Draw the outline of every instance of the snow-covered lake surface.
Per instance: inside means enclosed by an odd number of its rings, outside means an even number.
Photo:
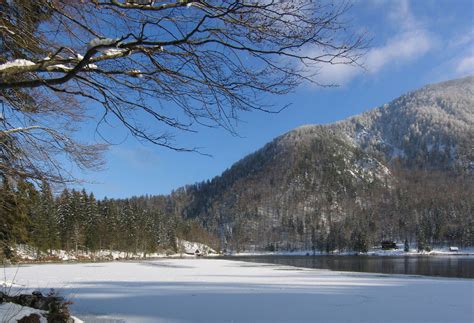
[[[13,290],[49,289],[53,288],[74,302],[72,313],[86,322],[474,322],[474,279],[433,278],[410,276],[397,276],[342,272],[216,259],[161,259],[156,261],[36,265],[6,268],[2,278],[8,285],[13,281]]]

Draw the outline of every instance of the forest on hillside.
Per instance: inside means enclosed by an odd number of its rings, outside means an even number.
[[[243,190],[237,205],[227,206],[227,212],[234,212],[230,218],[202,217],[189,212],[192,199],[194,210],[201,208],[213,215],[212,210],[224,209],[217,198],[213,201],[213,186],[209,183],[185,187],[168,196],[144,196],[127,199],[107,199],[97,200],[91,192],[64,189],[61,194],[54,196],[48,184],[39,187],[27,182],[19,182],[15,189],[3,184],[0,193],[0,240],[2,244],[2,257],[14,258],[14,247],[18,244],[27,244],[46,256],[53,250],[79,251],[93,253],[102,250],[116,250],[130,253],[177,252],[176,238],[206,243],[221,251],[239,251],[253,249],[272,251],[312,250],[325,252],[342,251],[365,251],[384,240],[408,241],[424,251],[433,246],[451,244],[462,246],[474,246],[474,232],[472,178],[443,172],[398,172],[395,188],[394,182],[387,186],[377,186],[358,193],[356,198],[350,198],[350,194],[335,205],[328,194],[326,200],[313,200],[313,204],[301,213],[296,204],[278,202],[269,195],[266,200],[268,204],[258,206],[255,200],[246,199]],[[259,216],[259,208],[273,209],[280,217]],[[197,192],[205,185],[208,199],[202,199],[200,206]]]
[[[393,170],[395,178],[386,184],[372,183],[361,189],[342,185],[339,191],[331,191],[325,183],[324,188],[312,186],[309,182],[285,195],[268,193],[269,187],[255,185],[250,188],[255,194],[250,193],[246,187],[235,185],[225,193],[220,192],[218,183],[210,183],[193,186],[181,191],[181,195],[186,197],[190,202],[183,212],[189,218],[197,217],[202,225],[220,238],[221,248],[230,251],[238,251],[251,249],[273,251],[317,250],[323,252],[344,251],[365,251],[374,246],[380,246],[380,241],[389,240],[402,242],[406,240],[420,250],[429,250],[435,246],[444,246],[451,244],[462,246],[474,246],[474,200],[472,176],[468,176],[449,172]],[[337,181],[337,177],[327,177],[327,180]]]

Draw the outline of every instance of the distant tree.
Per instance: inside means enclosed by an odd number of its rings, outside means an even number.
[[[39,256],[41,252],[45,252],[48,248],[48,237],[49,239],[48,230],[48,221],[47,204],[46,206],[47,201],[42,199],[41,193],[37,191],[34,187],[31,187],[31,192],[27,197],[29,204],[28,216],[30,220],[29,230],[30,242],[37,250],[37,255]]]
[[[62,249],[69,250],[69,239],[70,217],[71,210],[70,207],[70,194],[69,190],[65,189],[60,195],[57,199],[56,208],[58,209],[56,210],[58,218],[58,225],[60,229],[60,240]]]
[[[51,188],[47,183],[43,183],[41,187],[41,200],[40,204],[41,210],[46,226],[45,234],[47,243],[45,245],[48,251],[51,252],[51,251],[59,248],[60,239],[60,231],[56,203],[56,201],[51,190]]]
[[[404,250],[405,252],[409,252],[410,250],[408,239],[405,239],[404,246]]]
[[[352,238],[353,244],[353,250],[359,252],[367,252],[369,247],[368,243],[367,232],[365,232],[359,228],[356,228],[353,232]]]
[[[336,241],[337,239],[337,235],[336,230],[334,225],[331,225],[329,229],[329,232],[326,239],[325,251],[328,253],[330,253],[334,251],[336,249],[337,245]]]
[[[431,248],[428,243],[428,238],[427,240],[428,233],[421,228],[419,228],[419,230],[417,232],[417,247],[418,251],[422,252],[423,251],[430,251],[431,249]]]
[[[100,249],[101,244],[100,242],[101,226],[97,202],[93,193],[87,193],[84,189],[82,192],[83,199],[86,201],[85,206],[85,216],[83,225],[85,233],[85,248],[90,251],[94,252]]]
[[[313,256],[316,254],[317,242],[316,230],[313,226],[311,229],[311,248]]]

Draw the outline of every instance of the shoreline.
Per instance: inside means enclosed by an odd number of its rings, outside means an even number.
[[[230,254],[224,254],[221,256],[230,257],[238,257],[279,256],[293,256],[308,257],[331,256],[339,257],[348,256],[375,257],[396,257],[419,256],[474,256],[474,252],[435,252],[395,252],[394,253],[388,252],[373,252],[361,253],[357,252],[325,253],[317,253],[315,254],[303,252],[245,252]]]
[[[245,257],[346,257],[350,256],[365,257],[418,257],[422,256],[431,257],[454,257],[458,256],[467,257],[474,257],[474,252],[470,250],[466,252],[445,252],[441,251],[421,252],[400,252],[384,251],[361,253],[356,252],[312,253],[304,251],[288,252],[245,252],[222,254],[194,255],[193,254],[179,253],[171,255],[156,255],[144,258],[142,257],[135,257],[111,259],[107,257],[72,259],[63,259],[44,261],[45,260],[24,259],[14,262],[2,264],[7,267],[22,265],[60,264],[114,263],[112,262],[133,262],[175,259],[197,259],[201,258],[206,259],[220,258],[225,259]]]

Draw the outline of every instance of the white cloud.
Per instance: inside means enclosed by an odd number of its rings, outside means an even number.
[[[389,8],[388,13],[389,11],[388,17],[391,21],[395,25],[402,28],[404,30],[411,30],[420,28],[420,24],[419,20],[415,18],[410,8],[410,4],[408,0],[398,0]]]
[[[447,68],[455,71],[455,76],[458,77],[463,76],[470,75],[474,74],[474,28],[471,28],[464,32],[459,34],[458,38],[455,38],[449,43],[450,51],[451,52],[456,54],[454,58],[449,62],[450,66]]]
[[[470,27],[463,31],[458,30],[450,36],[446,43],[444,50],[439,53],[441,56],[438,64],[432,69],[428,75],[428,79],[433,82],[462,77],[470,75],[474,75],[474,30]]]
[[[395,2],[391,2],[389,7],[383,7],[378,10],[388,10],[387,20],[398,30],[381,45],[370,49],[362,62],[368,72],[372,74],[376,74],[388,66],[398,65],[410,62],[419,58],[428,52],[434,47],[435,39],[422,25],[418,19],[412,14],[408,1],[399,1]],[[340,64],[322,66],[315,78],[319,83],[328,84],[337,84],[342,85],[346,84],[364,72],[363,69],[352,66]]]
[[[456,72],[457,72],[459,76],[469,75],[474,74],[474,55],[470,55],[462,58],[458,61],[456,68]]]
[[[328,65],[321,68],[318,72],[315,78],[320,84],[327,85],[337,84],[338,85],[343,85],[361,73],[360,67],[355,66],[351,65],[341,64],[337,64],[335,65]]]
[[[453,48],[456,49],[460,47],[465,47],[466,45],[470,46],[470,45],[474,44],[474,28],[470,28],[468,31],[460,33],[457,37],[449,41],[448,46],[449,48]]]
[[[387,41],[385,45],[371,49],[367,55],[365,64],[369,72],[376,73],[384,67],[390,64],[397,64],[413,60],[427,53],[433,46],[433,40],[427,32],[423,30],[411,30],[395,36]]]

